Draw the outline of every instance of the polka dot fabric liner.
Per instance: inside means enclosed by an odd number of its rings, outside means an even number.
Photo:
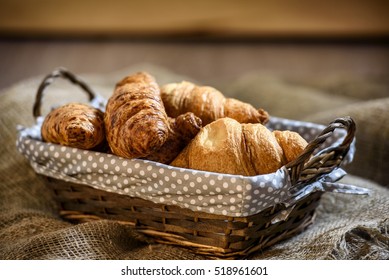
[[[292,195],[289,191],[291,185],[287,170],[282,168],[271,174],[261,175],[251,177],[216,173],[172,167],[161,163],[139,159],[126,159],[114,155],[68,147],[42,142],[40,138],[40,125],[43,118],[39,118],[36,125],[30,128],[19,128],[19,136],[17,142],[17,148],[29,161],[36,173],[66,181],[90,186],[97,189],[143,199],[162,204],[175,205],[197,211],[236,217],[249,216],[260,212],[266,208],[278,203],[290,204],[313,191],[321,190],[340,191],[354,193],[364,191],[351,186],[342,186],[338,188],[333,183],[343,177],[345,173],[341,168],[323,178],[322,182],[306,187],[298,193]],[[268,125],[269,129],[298,131],[307,141],[313,140],[325,127],[310,123],[294,121],[273,117]],[[335,133],[326,146],[336,145],[345,136],[346,132],[340,131]],[[351,161],[354,153],[354,145],[344,162]]]

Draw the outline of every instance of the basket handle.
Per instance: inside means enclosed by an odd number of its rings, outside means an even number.
[[[292,185],[294,189],[302,185],[305,185],[317,180],[321,176],[329,173],[340,165],[343,159],[346,155],[354,138],[356,129],[355,123],[351,117],[347,116],[342,118],[337,118],[326,127],[314,140],[310,142],[298,158],[286,165],[288,169]],[[314,151],[332,135],[337,128],[345,129],[347,133],[341,144],[330,148],[319,154],[312,157]]]
[[[83,81],[77,76],[72,73],[66,69],[61,67],[56,69],[51,73],[46,76],[42,81],[38,88],[35,100],[33,107],[33,115],[35,119],[41,116],[41,106],[44,92],[47,87],[54,82],[55,79],[60,77],[64,78],[77,85],[81,87],[87,94],[90,102],[94,99],[96,95],[94,91]]]

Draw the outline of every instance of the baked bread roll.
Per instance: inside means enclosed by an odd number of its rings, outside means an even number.
[[[271,173],[274,172],[285,164],[283,151],[272,132],[261,124],[241,124],[236,120],[229,118],[221,118],[203,127],[193,140],[189,144],[174,160],[171,165],[179,167],[222,173],[249,176]]]
[[[200,119],[190,112],[177,116],[177,118],[169,118],[166,113],[161,99],[159,87],[153,77],[147,73],[143,72],[139,72],[126,77],[116,85],[113,95],[108,100],[104,119],[105,123],[108,143],[113,153],[126,158],[142,158],[163,163],[170,163],[178,154],[200,130],[202,123]]]
[[[103,112],[91,106],[80,103],[69,103],[55,109],[48,113],[43,122],[41,129],[41,134],[43,141],[81,149],[94,149],[102,145],[105,141],[104,118]]]
[[[192,112],[202,120],[204,126],[220,118],[228,117],[236,120],[241,123],[259,123],[266,124],[269,118],[268,113],[262,109],[256,109],[250,104],[231,98],[227,98],[220,92],[213,87],[205,86],[198,86],[192,83],[185,81],[178,83],[171,83],[161,87],[161,96],[168,116],[172,117],[176,117],[181,114],[188,112]]]
[[[168,137],[169,131],[169,121],[164,108],[160,95],[159,87],[153,77],[147,73],[143,72],[139,72],[126,77],[116,85],[113,95],[109,99],[107,103],[104,119],[108,144],[114,154],[120,156],[127,158],[139,158],[148,156],[160,148],[164,144]]]

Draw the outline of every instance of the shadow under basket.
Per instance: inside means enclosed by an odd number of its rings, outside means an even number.
[[[177,206],[160,204],[141,199],[95,189],[84,185],[66,182],[49,177],[44,177],[47,185],[53,192],[60,208],[60,214],[63,218],[72,222],[79,223],[102,219],[114,220],[134,227],[136,231],[152,238],[159,243],[181,246],[191,250],[198,254],[215,259],[235,259],[246,258],[254,253],[299,233],[306,229],[313,222],[315,215],[315,210],[319,203],[322,193],[318,191],[312,193],[288,208],[281,204],[275,205],[264,210],[257,214],[245,217],[233,217],[189,210]],[[285,221],[272,221],[283,211],[291,212]]]

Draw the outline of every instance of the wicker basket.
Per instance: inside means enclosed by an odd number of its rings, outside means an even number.
[[[175,205],[157,203],[141,198],[100,190],[88,185],[69,182],[48,176],[44,176],[48,187],[52,191],[59,206],[61,217],[76,223],[92,221],[100,219],[109,219],[130,225],[139,232],[153,238],[156,242],[184,247],[211,258],[231,259],[244,258],[275,243],[295,235],[304,230],[313,222],[316,208],[323,192],[319,191],[310,192],[294,203],[290,205],[281,202],[270,206],[256,214],[242,217],[236,217],[191,210]],[[294,161],[290,163],[285,167],[289,175],[291,184],[290,192],[294,193],[306,186],[315,182],[339,167],[349,150],[355,135],[355,123],[350,117],[337,119],[326,127],[314,140],[310,142],[302,154]],[[93,92],[84,82],[64,69],[60,69],[47,76],[39,87],[33,112],[36,119],[40,116],[40,106],[44,90],[56,77],[63,77],[82,87],[88,93],[91,101],[95,96]],[[346,135],[339,145],[319,151],[322,144],[333,135],[337,128],[346,129]],[[286,213],[287,218],[283,219],[277,218]]]

